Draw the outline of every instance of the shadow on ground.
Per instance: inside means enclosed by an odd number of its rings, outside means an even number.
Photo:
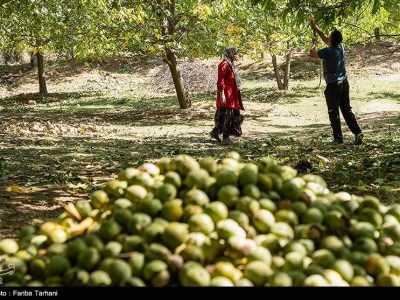
[[[391,157],[400,151],[400,143],[393,144],[388,133],[384,130],[388,124],[392,124],[396,115],[381,114],[368,119],[369,123],[364,146],[352,146],[352,136],[347,134],[345,144],[339,147],[329,146],[330,132],[329,127],[318,124],[311,126],[300,127],[301,136],[298,132],[273,133],[267,132],[253,134],[248,132],[242,137],[235,140],[235,144],[227,147],[217,143],[207,135],[207,130],[202,134],[190,133],[180,136],[157,138],[150,135],[134,139],[98,137],[89,139],[82,137],[63,137],[51,139],[44,137],[24,137],[0,133],[1,142],[0,155],[2,159],[2,180],[0,184],[0,235],[16,235],[16,229],[24,223],[35,223],[55,217],[59,213],[62,203],[79,199],[87,199],[92,190],[98,188],[106,181],[116,176],[119,171],[129,166],[136,166],[146,161],[154,161],[163,156],[171,156],[184,153],[197,157],[211,156],[222,159],[228,151],[237,151],[244,154],[244,160],[250,160],[269,155],[274,157],[282,163],[297,167],[300,172],[312,172],[324,176],[332,190],[340,190],[344,184],[357,194],[358,180],[373,181],[383,172],[387,172],[384,180],[393,181],[399,180],[400,168],[396,163],[381,165],[380,170],[374,167],[375,161],[392,162]],[[399,192],[390,194],[390,201],[400,201]],[[10,192],[10,186],[22,187],[24,192]],[[143,120],[151,119],[148,115]],[[354,174],[349,178],[348,173]],[[320,158],[325,157],[328,162]]]

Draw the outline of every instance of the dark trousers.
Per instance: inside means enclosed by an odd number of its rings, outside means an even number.
[[[223,133],[223,139],[225,139],[232,135],[237,136],[241,136],[242,134],[241,125],[244,119],[242,115],[240,114],[240,110],[236,110],[232,108],[217,108],[214,119],[215,121],[215,126],[213,132],[218,135]]]
[[[339,108],[344,118],[347,125],[353,134],[358,134],[362,132],[351,109],[350,103],[349,92],[349,84],[347,80],[342,81],[344,82],[338,83],[332,83],[328,84],[324,92],[328,109],[329,118],[331,127],[332,127],[334,139],[342,141],[343,137],[341,128]]]

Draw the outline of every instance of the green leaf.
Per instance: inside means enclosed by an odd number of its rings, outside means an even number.
[[[374,0],[372,12],[372,14],[376,14],[380,8],[381,6],[381,0]]]

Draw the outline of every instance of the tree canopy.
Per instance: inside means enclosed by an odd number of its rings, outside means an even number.
[[[312,18],[328,33],[334,26],[343,30],[346,43],[364,42],[383,37],[399,38],[400,24],[400,2],[392,0],[252,0],[241,1],[237,0],[208,1],[190,0],[48,0],[7,1],[0,2],[0,46],[3,50],[9,48],[20,50],[29,48],[35,55],[50,52],[69,58],[98,59],[125,51],[137,53],[147,57],[161,56],[170,68],[181,109],[191,105],[188,93],[185,89],[178,63],[178,57],[206,58],[220,55],[225,47],[233,44],[241,48],[241,52],[256,57],[261,57],[265,53],[270,53],[275,61],[277,77],[279,77],[277,55],[286,56],[286,65],[290,64],[290,52],[297,47],[307,49],[310,45],[312,33],[309,23]],[[44,72],[39,71],[38,75],[41,88],[45,81]],[[286,66],[284,78],[288,80],[290,66]],[[287,88],[288,81],[281,86]]]

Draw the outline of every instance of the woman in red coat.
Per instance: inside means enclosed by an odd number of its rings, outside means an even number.
[[[218,141],[222,141],[219,136],[222,133],[223,137],[222,143],[227,144],[233,144],[229,137],[230,135],[238,136],[242,136],[241,125],[243,121],[243,117],[240,113],[240,110],[244,110],[240,92],[240,78],[235,69],[234,61],[237,60],[238,48],[234,47],[230,47],[225,50],[224,60],[218,65],[217,98],[216,102],[217,110],[215,116],[215,126],[210,135]]]

